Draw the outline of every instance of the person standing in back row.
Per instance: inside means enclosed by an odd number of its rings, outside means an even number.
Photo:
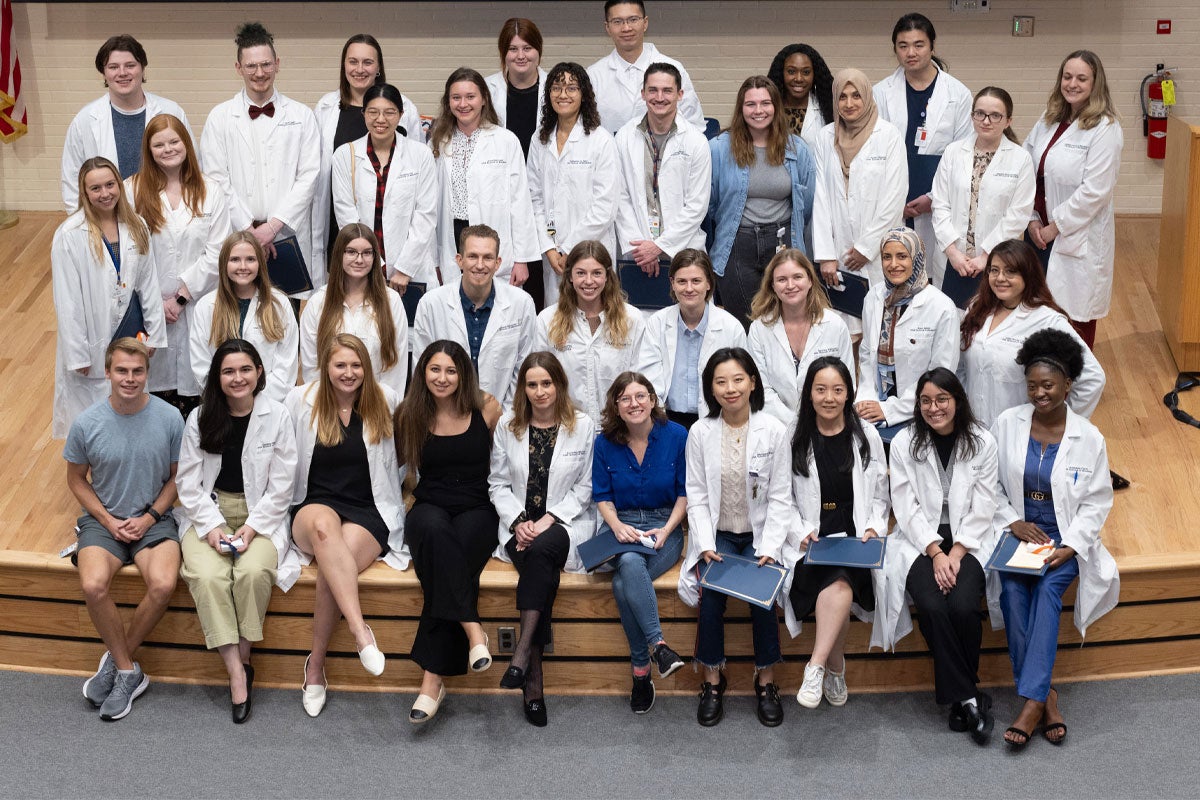
[[[685,98],[680,101],[680,111],[687,120],[701,132],[705,131],[705,120],[698,97],[689,75],[681,63],[663,54],[652,44],[644,41],[649,22],[644,2],[640,0],[607,0],[604,7],[605,29],[615,46],[612,53],[588,67],[588,73],[595,89],[603,127],[615,134],[629,121],[640,118],[646,111],[646,104],[641,93],[648,67],[654,63],[668,63],[678,70],[681,77],[679,83]]]

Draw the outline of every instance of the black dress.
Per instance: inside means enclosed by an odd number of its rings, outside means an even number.
[[[315,444],[310,467],[307,491],[304,501],[292,510],[292,518],[304,506],[318,504],[329,507],[337,513],[343,523],[350,522],[365,528],[380,545],[382,555],[389,552],[389,530],[376,507],[373,495],[367,450],[363,434],[363,421],[357,412],[352,412],[349,424],[342,426],[343,438],[340,444],[328,447],[319,442]]]
[[[338,121],[334,136],[333,146],[334,150],[347,143],[355,141],[369,135],[364,116],[364,109],[358,106],[340,105]],[[326,253],[331,252],[334,242],[339,231],[333,207],[332,199],[330,199],[330,214]],[[369,227],[373,227],[373,220],[366,222]]]
[[[818,433],[819,441],[814,442],[814,454],[821,487],[821,500],[822,506],[819,536],[843,532],[848,536],[858,536],[853,517],[854,496],[852,475],[854,438],[850,429],[846,428],[838,434],[827,436]],[[802,561],[797,567],[789,597],[797,620],[812,615],[821,591],[838,580],[843,578],[852,588],[854,602],[867,611],[874,611],[875,603],[871,575],[868,569],[837,566],[810,565]]]
[[[475,411],[465,433],[449,436],[430,435],[422,449],[419,482],[414,492],[416,502],[407,515],[406,538],[425,599],[410,657],[423,669],[439,675],[459,675],[467,673],[468,640],[460,622],[480,622],[477,608],[480,574],[497,545],[498,517],[488,497],[488,477],[490,469],[491,435],[481,412]]]

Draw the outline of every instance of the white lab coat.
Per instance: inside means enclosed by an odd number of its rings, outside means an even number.
[[[857,440],[852,439],[854,463],[852,482],[854,498],[852,515],[859,537],[868,529],[872,529],[880,536],[887,536],[890,505],[886,462],[882,440],[872,424],[863,423],[862,427],[869,449],[870,459],[864,468]],[[793,520],[793,534],[799,542],[820,528],[821,496],[820,476],[811,447],[808,456],[808,477],[792,472],[792,493],[797,514]],[[886,647],[888,641],[884,621],[888,616],[885,573],[886,561],[884,569],[870,570],[876,605],[876,612],[868,612],[856,604],[852,604],[852,611],[862,622],[874,622],[869,647]],[[789,601],[785,620],[793,638],[801,632],[801,622],[795,618]],[[784,592],[789,594],[794,571],[786,582]],[[789,442],[793,430],[789,427]]]
[[[863,336],[859,346],[859,380],[855,402],[870,400],[880,402],[889,427],[912,419],[916,401],[916,385],[921,374],[937,366],[956,371],[959,359],[959,312],[953,302],[936,287],[928,285],[913,297],[908,308],[896,323],[893,344],[896,373],[896,396],[879,401],[878,352],[885,297],[889,289],[886,282],[870,290],[864,303]]]
[[[890,476],[892,508],[896,521],[895,535],[889,540],[885,564],[887,600],[886,631],[890,637],[885,649],[891,648],[912,630],[906,584],[913,562],[933,544],[943,541],[938,533],[943,502],[948,502],[949,522],[954,542],[963,545],[982,567],[986,565],[996,543],[996,532],[992,523],[996,508],[997,450],[994,438],[985,428],[976,426],[972,431],[978,438],[975,455],[968,457],[961,445],[956,451],[948,498],[943,496],[937,452],[931,441],[922,459],[913,459],[911,451],[913,429],[910,425],[896,434],[891,446]]]
[[[300,555],[291,542],[289,514],[297,468],[297,445],[292,421],[283,405],[260,394],[255,399],[240,459],[244,483],[244,492],[249,512],[246,522],[258,535],[269,537],[277,552],[276,585],[286,593],[300,575]],[[222,464],[222,454],[207,452],[200,447],[199,419],[200,409],[196,408],[188,417],[183,437],[176,479],[180,504],[176,512],[180,533],[185,536],[191,526],[202,540],[211,531],[225,524],[217,503],[214,489]]]
[[[485,83],[489,91],[491,104],[496,113],[501,127],[506,127],[507,105],[507,82],[503,72],[497,72],[485,77]],[[541,125],[546,82],[548,74],[544,69],[538,67],[537,101],[536,105],[535,138]]]
[[[193,216],[182,201],[178,209],[172,211],[165,193],[160,193],[159,202],[163,211],[164,222],[160,231],[150,237],[158,274],[160,293],[153,299],[160,303],[176,296],[181,284],[186,286],[194,301],[216,288],[219,254],[224,240],[231,231],[225,195],[215,183],[205,178],[206,196],[200,215]],[[176,390],[182,395],[195,396],[200,392],[192,371],[189,352],[189,329],[195,307],[194,302],[182,308],[176,323],[166,325],[168,347],[157,351],[151,356],[148,392]],[[131,178],[125,181],[128,197],[132,192]]]
[[[697,129],[680,115],[676,116],[674,129],[663,148],[659,170],[659,191],[661,218],[660,236],[651,237],[647,193],[646,156],[649,146],[642,131],[638,129],[642,116],[630,121],[615,135],[621,177],[617,217],[618,246],[621,256],[630,253],[633,247],[630,241],[652,239],[668,258],[673,258],[678,251],[687,248],[706,249],[706,238],[701,226],[708,211],[711,189],[712,165],[708,142],[701,129]]]
[[[964,138],[972,133],[971,115],[973,106],[973,97],[969,89],[946,71],[938,67],[938,76],[927,106],[925,122],[926,137],[917,149],[921,155],[941,155],[951,143]],[[908,123],[907,84],[903,68],[899,66],[893,73],[873,87],[873,95],[881,118],[888,120],[897,128],[903,140],[906,136]],[[934,225],[931,214],[923,214],[914,219],[914,228],[927,247],[927,269],[934,283],[940,287],[946,266],[946,258],[941,249],[933,247],[935,239]]]
[[[367,348],[376,380],[391,387],[400,398],[404,396],[408,380],[409,329],[407,317],[400,295],[389,289],[386,293],[395,329],[394,340],[398,360],[389,370],[382,371],[381,341],[373,310],[365,303],[353,311],[344,307],[340,332],[353,334],[363,341]],[[305,383],[316,381],[319,376],[317,333],[326,298],[327,286],[319,288],[306,303],[299,322],[299,336],[301,379]]]
[[[549,336],[549,329],[557,310],[556,306],[548,307],[538,314],[535,332],[534,351],[551,351],[560,361],[570,381],[570,394],[577,407],[598,425],[605,405],[607,392],[615,378],[623,372],[636,369],[644,344],[646,325],[640,310],[627,303],[623,305],[630,326],[624,347],[615,347],[609,341],[605,314],[601,311],[601,324],[593,334],[583,312],[576,312],[572,327],[562,348],[552,345]]]
[[[830,123],[820,131],[815,145],[816,183],[812,226],[815,261],[837,260],[843,269],[845,254],[853,247],[870,261],[863,269],[873,287],[884,283],[879,250],[886,230],[902,225],[908,183],[907,158],[900,132],[880,116],[871,135],[851,163],[849,182],[843,177],[840,158],[834,146],[836,123]]]
[[[262,360],[266,377],[265,396],[282,403],[296,384],[299,338],[299,327],[286,295],[277,289],[272,289],[272,295],[280,318],[284,326],[284,337],[277,342],[267,340],[258,321],[257,314],[259,305],[257,295],[251,299],[243,327],[241,338],[253,344]],[[202,393],[216,349],[210,342],[217,292],[213,291],[196,301],[189,334],[190,365],[197,385]]]
[[[646,114],[646,106],[641,94],[646,70],[651,63],[661,62],[674,65],[681,73],[683,95],[679,103],[679,114],[703,133],[706,123],[697,92],[687,71],[680,62],[661,53],[653,43],[645,42],[641,53],[635,63],[629,63],[614,49],[608,55],[589,66],[587,71],[593,87],[603,127],[615,135],[630,119],[639,119]]]
[[[398,270],[431,289],[437,286],[436,230],[439,198],[436,167],[430,150],[425,146],[397,136],[384,191],[382,219],[387,272],[389,277]],[[377,177],[367,153],[368,136],[344,145],[333,154],[331,179],[335,217],[339,228],[356,221],[374,230]]]
[[[665,409],[672,381],[679,327],[682,323],[678,304],[656,311],[647,321],[644,342],[641,352],[638,371],[644,374],[652,383],[661,403]],[[717,350],[730,347],[746,347],[746,335],[741,323],[728,312],[710,303],[707,310],[708,324],[700,349],[700,356],[696,367],[698,376],[702,376],[705,365]],[[698,415],[704,418],[709,411],[701,385],[698,397]]]
[[[753,533],[754,557],[769,556],[778,564],[790,570],[799,558],[798,538],[791,522],[795,514],[790,476],[791,450],[786,426],[770,415],[759,412],[750,414],[745,453],[747,512]],[[716,549],[716,533],[720,512],[722,488],[722,418],[698,419],[689,432],[687,446],[688,548],[680,569],[677,591],[684,603],[694,608],[699,604],[699,575],[703,552]],[[791,608],[785,592],[775,598],[788,614]]]
[[[314,189],[311,227],[313,234],[313,246],[314,258],[318,258],[322,264],[327,264],[326,241],[331,203],[331,171],[335,137],[340,114],[340,91],[334,91],[323,95],[314,107],[314,114],[318,125],[320,140],[320,171]],[[424,144],[424,136],[419,113],[414,103],[402,93],[401,100],[403,105],[399,125],[404,128],[408,139],[419,144]]]
[[[532,299],[526,292],[498,279],[493,281],[495,293],[494,303],[479,351],[478,366],[480,388],[494,396],[505,408],[509,407],[514,393],[519,366],[532,349],[535,340],[536,314]],[[456,279],[443,286],[426,293],[418,304],[411,336],[413,357],[418,358],[432,342],[444,339],[456,341],[469,353],[470,349],[465,318],[460,296],[461,279]]]
[[[982,426],[990,427],[1004,410],[1028,403],[1024,368],[1016,362],[1016,355],[1026,338],[1037,331],[1048,328],[1061,331],[1075,339],[1083,351],[1084,370],[1072,386],[1067,400],[1072,410],[1089,419],[1100,400],[1106,381],[1105,372],[1095,357],[1062,314],[1046,306],[1030,307],[1022,303],[991,332],[992,316],[988,316],[967,349],[961,353],[958,374],[966,391],[976,418]]]
[[[823,357],[837,357],[853,372],[854,365],[852,344],[846,324],[837,313],[826,311],[821,320],[811,326],[799,366],[795,364],[791,347],[782,319],[768,325],[758,318],[752,322],[747,337],[747,348],[759,370],[765,394],[765,411],[787,425],[794,424],[799,409],[802,390],[810,365],[817,359]]]
[[[577,550],[578,545],[592,537],[596,527],[591,478],[595,422],[582,412],[576,411],[574,431],[560,424],[550,464],[546,493],[546,510],[561,521],[570,538],[570,549],[564,568],[565,572],[580,573],[586,572]],[[498,534],[499,544],[493,556],[507,562],[511,560],[504,547],[511,537],[510,526],[525,510],[530,456],[528,430],[518,436],[508,427],[513,415],[505,413],[495,429],[489,478],[489,497],[499,516]]]
[[[536,229],[544,237],[540,248],[543,253],[554,247],[566,254],[580,241],[599,240],[615,259],[616,255],[616,217],[620,186],[616,145],[612,135],[601,127],[585,134],[582,122],[576,121],[561,152],[556,143],[556,129],[552,131],[547,144],[542,144],[536,135],[531,142],[527,161],[528,181]],[[557,301],[559,277],[546,261],[543,265],[546,307]]]
[[[529,191],[525,158],[518,138],[504,127],[486,125],[477,130],[477,140],[467,169],[468,221],[471,225],[485,224],[499,233],[501,262],[498,277],[507,282],[514,262],[537,262],[544,252],[539,249],[542,239],[535,226]],[[438,258],[443,284],[447,284],[460,276],[460,270],[455,260],[454,217],[451,200],[451,178],[453,166],[452,138],[441,145],[441,154],[436,158],[440,195],[438,223]]]
[[[1055,299],[1072,320],[1088,321],[1107,316],[1111,298],[1115,242],[1115,229],[1113,195],[1120,171],[1123,133],[1119,123],[1106,119],[1091,130],[1082,130],[1075,121],[1045,157],[1044,177],[1048,218],[1058,226],[1060,233],[1054,241],[1047,271],[1047,283]],[[1036,168],[1057,127],[1040,118],[1023,144]]]
[[[363,435],[366,448],[371,487],[376,509],[389,529],[389,552],[378,559],[398,570],[406,570],[410,561],[410,554],[404,540],[405,504],[401,493],[402,471],[398,466],[394,442],[391,436],[384,437],[376,444],[370,443],[365,425]],[[316,443],[316,430],[312,415],[318,383],[307,383],[293,388],[286,398],[285,405],[294,423],[298,454],[297,470],[292,499],[293,507],[303,502],[307,494],[310,467]],[[393,413],[400,399],[390,387],[381,385],[389,412]],[[298,550],[302,564],[311,563],[311,557]]]
[[[799,135],[810,148],[815,147],[820,130],[831,121],[824,119],[816,94],[810,91],[804,120]]]
[[[260,181],[267,207],[263,219],[278,218],[284,225],[276,238],[294,234],[303,251],[314,288],[324,285],[327,271],[323,251],[313,251],[312,204],[321,165],[320,135],[314,115],[308,107],[279,93],[272,98],[277,111],[273,117],[260,117],[254,125],[266,124],[260,153],[248,114],[248,101],[244,89],[229,100],[215,106],[207,117],[201,137],[201,153],[206,174],[221,186],[227,197],[231,222],[235,230],[247,230],[256,217],[249,204],[253,185]],[[299,299],[311,293],[297,293]]]
[[[64,207],[69,215],[79,209],[78,174],[84,162],[89,158],[103,156],[119,166],[114,132],[112,124],[112,108],[109,94],[87,104],[74,118],[68,128],[65,139],[61,172],[61,189]],[[145,92],[145,121],[146,125],[158,114],[170,114],[180,119],[195,142],[186,114],[178,104],[166,98]]]
[[[1017,144],[1002,135],[999,145],[979,183],[975,225],[975,243],[977,253],[989,253],[999,242],[1022,237],[1032,212],[1035,192],[1035,177],[1033,165],[1027,153]],[[936,239],[936,249],[943,254],[952,243],[966,255],[966,235],[969,221],[976,135],[972,133],[965,138],[951,143],[944,152],[935,175],[931,191],[932,209],[931,217]],[[925,242],[928,251],[933,249],[934,241]]]
[[[143,255],[138,253],[132,236],[125,224],[119,223],[121,266],[119,281],[111,258],[105,249],[102,262],[96,260],[88,235],[88,225],[81,210],[67,218],[54,233],[51,254],[53,297],[57,321],[57,332],[52,434],[54,438],[65,438],[74,419],[90,405],[109,396],[111,387],[105,376],[105,351],[131,301],[132,292],[139,292],[148,338],[145,343],[152,348],[165,348],[168,342],[153,248]],[[75,371],[83,368],[90,369],[87,377]]]
[[[1104,438],[1095,426],[1068,408],[1065,432],[1054,463],[1051,481],[1051,492],[1062,544],[1076,551],[1080,574],[1074,608],[1074,622],[1081,636],[1085,636],[1087,627],[1117,605],[1121,583],[1115,561],[1101,541],[1101,530],[1114,501]],[[997,535],[1014,521],[1024,518],[1023,479],[1034,406],[1026,404],[1001,413],[992,431],[998,445],[999,475],[998,506],[994,520]],[[999,606],[1000,581],[994,574],[989,578],[988,597],[994,627],[1003,622]]]

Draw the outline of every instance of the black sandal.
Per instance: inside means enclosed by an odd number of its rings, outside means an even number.
[[[1021,751],[1027,744],[1032,736],[1032,732],[1028,732],[1018,728],[1009,726],[1005,733],[1005,742],[1013,751]],[[1010,733],[1025,737],[1019,741],[1015,741],[1008,738]]]
[[[1041,732],[1044,739],[1053,745],[1058,746],[1065,740],[1067,732],[1067,725],[1063,722],[1055,722],[1042,725]],[[1058,690],[1052,687],[1050,691],[1056,697],[1056,711],[1057,709],[1057,700],[1059,696]],[[1061,731],[1061,735],[1058,739],[1051,738],[1049,733]],[[1042,717],[1045,719],[1045,712]]]

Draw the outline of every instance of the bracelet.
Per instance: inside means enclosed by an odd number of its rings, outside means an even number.
[[[145,514],[149,514],[154,520],[156,524],[162,521],[163,515],[158,512],[151,503],[142,513]]]

